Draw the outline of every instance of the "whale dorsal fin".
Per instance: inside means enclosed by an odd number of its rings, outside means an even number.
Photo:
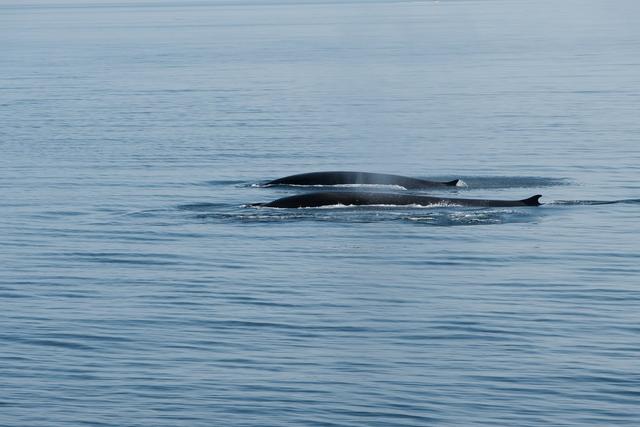
[[[539,201],[539,199],[543,196],[541,195],[535,195],[531,197],[526,199],[520,200],[527,206],[538,206],[542,204]]]

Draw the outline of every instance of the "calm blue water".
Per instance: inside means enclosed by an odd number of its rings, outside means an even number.
[[[0,13],[0,426],[640,426],[640,31],[637,1],[587,1],[293,2],[245,2],[35,3],[3,2]],[[435,193],[457,197],[523,198],[542,193],[541,208],[358,208],[283,210],[244,207],[301,191],[287,188],[259,188],[260,182],[295,173],[338,169],[396,173],[432,179],[464,178],[469,187]]]

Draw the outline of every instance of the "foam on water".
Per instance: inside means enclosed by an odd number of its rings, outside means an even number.
[[[526,207],[518,208],[479,208],[461,207],[453,204],[440,203],[425,206],[421,205],[346,205],[340,204],[318,207],[309,207],[289,209],[279,208],[266,208],[262,206],[250,205],[235,206],[197,205],[182,205],[179,209],[194,212],[186,217],[198,221],[232,223],[248,223],[255,222],[282,223],[303,221],[324,223],[329,222],[337,224],[352,223],[383,223],[391,221],[398,221],[437,226],[478,225],[516,223],[538,220],[546,215],[540,208],[530,209]],[[247,208],[256,212],[247,214]]]
[[[570,185],[570,181],[566,178],[559,178],[535,176],[464,176],[461,187],[473,189],[501,189],[524,188],[541,188]]]

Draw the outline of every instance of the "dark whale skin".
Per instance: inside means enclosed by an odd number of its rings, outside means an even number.
[[[439,204],[469,207],[507,207],[530,206],[540,206],[539,199],[542,195],[537,195],[521,200],[499,200],[481,199],[447,198],[418,195],[377,192],[316,192],[297,195],[282,198],[266,203],[257,203],[250,206],[257,206],[277,208],[302,208],[338,205],[354,206],[367,205],[412,205],[427,206]]]
[[[323,186],[357,184],[380,185],[396,185],[401,186],[407,189],[419,189],[457,186],[460,181],[458,179],[446,182],[431,181],[396,175],[365,172],[341,171],[326,171],[324,172],[315,172],[293,175],[284,177],[265,183],[264,186],[287,185],[310,186]]]

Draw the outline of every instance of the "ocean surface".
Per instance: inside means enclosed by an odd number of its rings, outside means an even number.
[[[640,5],[637,1],[474,0],[464,1],[192,1],[72,2],[4,0],[0,8],[0,426],[126,426],[157,427],[168,426],[640,426]],[[515,208],[405,207],[258,208],[246,206],[312,189],[260,186],[266,181],[290,174],[324,170],[361,170],[435,179],[463,179],[468,186],[427,193],[449,197],[520,199],[541,193],[544,206]],[[377,191],[407,192],[394,186]]]

